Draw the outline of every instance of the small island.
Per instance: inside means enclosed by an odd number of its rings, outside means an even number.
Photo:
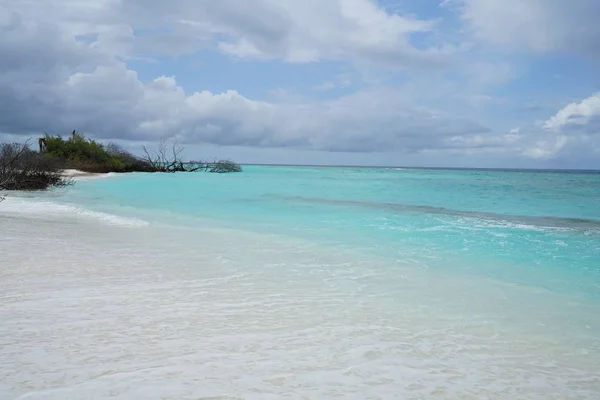
[[[80,133],[73,131],[67,140],[59,136],[46,134],[38,139],[38,151],[32,149],[31,140],[24,143],[0,143],[0,190],[25,190],[29,191],[68,186],[73,182],[65,171],[73,170],[85,173],[129,173],[133,172],[158,173],[193,172],[223,173],[242,172],[241,166],[229,160],[216,160],[212,162],[194,161],[183,161],[180,156],[184,149],[175,142],[170,144],[164,140],[160,142],[157,149],[152,152],[143,146],[143,156],[134,155],[115,143],[104,144],[100,142],[86,137]]]

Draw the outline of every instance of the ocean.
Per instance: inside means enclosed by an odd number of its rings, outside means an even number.
[[[0,206],[0,399],[414,399],[600,399],[600,172],[456,170],[395,168],[246,166],[242,174],[129,174],[79,179],[74,186],[41,194],[11,193]]]

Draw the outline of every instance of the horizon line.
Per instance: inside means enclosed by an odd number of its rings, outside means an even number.
[[[600,173],[600,169],[578,168],[539,168],[517,167],[452,167],[448,166],[438,167],[431,166],[427,167],[419,166],[412,166],[382,165],[378,166],[374,165],[328,164],[286,164],[264,163],[240,163],[241,165],[252,166],[281,167],[311,167],[334,168],[361,168],[384,169],[403,169],[440,170],[477,170],[500,171],[567,171],[590,172],[595,172]]]

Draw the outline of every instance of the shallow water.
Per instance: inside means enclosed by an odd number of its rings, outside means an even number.
[[[41,196],[11,196],[0,207],[0,399],[202,398],[245,399],[291,398],[414,399],[595,399],[600,397],[600,294],[600,175],[584,174],[317,168],[249,167],[240,175],[126,175],[79,183],[71,188]]]

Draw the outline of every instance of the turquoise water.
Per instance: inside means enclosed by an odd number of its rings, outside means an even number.
[[[250,167],[242,174],[225,175],[197,174],[119,176],[113,179],[79,182],[62,201],[75,201],[97,210],[147,217],[146,213],[165,213],[163,217],[189,224],[216,223],[252,230],[296,236],[331,244],[361,249],[379,255],[434,268],[450,268],[459,273],[477,274],[600,299],[600,173],[522,172],[361,168]]]
[[[600,173],[583,173],[361,168],[274,167],[247,166],[242,174],[129,174],[79,179],[73,187],[45,193],[11,195],[0,207],[0,398],[37,400],[92,399],[333,399],[599,399],[600,390]]]

